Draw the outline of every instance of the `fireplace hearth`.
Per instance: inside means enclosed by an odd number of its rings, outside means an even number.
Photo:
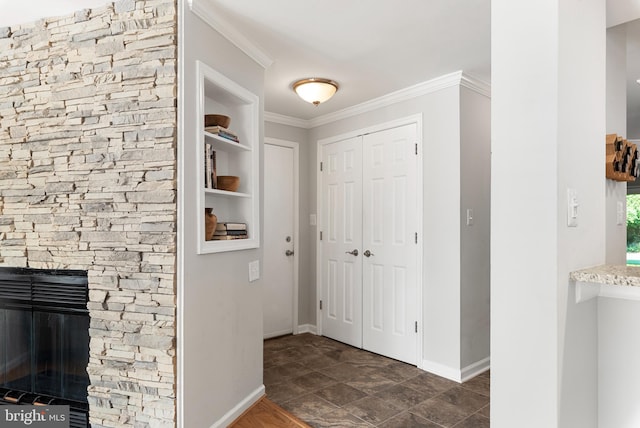
[[[87,367],[89,356],[89,314],[87,309],[88,293],[87,272],[74,270],[46,270],[23,268],[4,268],[0,269],[0,405],[5,404],[69,405],[71,410],[70,427],[75,428],[88,427],[88,410],[87,389],[89,382]]]

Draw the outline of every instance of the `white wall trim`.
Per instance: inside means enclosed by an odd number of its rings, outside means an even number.
[[[461,370],[457,369],[427,360],[422,360],[422,364],[420,368],[425,371],[445,378],[460,383],[462,378],[461,374]]]
[[[297,118],[276,113],[264,111],[264,121],[268,122],[291,126],[305,129],[309,129],[311,128],[309,120],[301,119]]]
[[[465,382],[490,369],[490,356],[481,360],[471,364],[463,368],[461,372],[461,381]]]
[[[428,372],[448,379],[459,383],[463,383],[480,374],[490,369],[490,356],[477,362],[471,364],[461,369],[457,369],[427,360],[422,360],[421,369]]]
[[[187,0],[191,11],[197,15],[215,30],[236,46],[257,63],[266,69],[274,62],[264,51],[242,34],[239,30],[230,25],[221,17],[217,14],[211,2],[203,0]]]
[[[460,71],[452,73],[435,78],[379,97],[347,108],[312,119],[307,120],[265,111],[265,121],[302,128],[309,129],[368,112],[400,102],[408,100],[447,88],[459,85],[490,98],[491,94],[491,88],[489,84]]]
[[[299,198],[300,192],[299,183],[300,171],[299,166],[300,162],[299,147],[299,143],[296,142],[266,137],[263,142],[266,144],[290,148],[293,149],[293,156],[294,160],[293,171],[294,180],[293,221],[293,232],[294,236],[293,243],[294,252],[293,257],[293,266],[294,270],[293,275],[293,305],[292,328],[293,334],[298,334],[299,302],[299,244],[300,226],[299,213],[300,209]],[[269,337],[276,337],[272,335]]]
[[[266,340],[291,334],[292,334],[292,330],[290,329],[286,329],[288,330],[284,330],[268,334],[266,334],[263,336],[263,340]]]
[[[318,334],[316,326],[311,324],[303,324],[298,326],[298,333],[295,334],[297,334],[308,333],[316,335]]]
[[[491,98],[491,88],[490,84],[463,73],[461,77],[460,85],[475,92],[488,98]]]
[[[246,397],[227,413],[219,420],[214,423],[210,428],[221,428],[228,427],[232,423],[247,410],[265,395],[265,387],[266,386],[262,385],[250,394]]]
[[[184,0],[178,0],[178,39],[177,44],[178,66],[177,87],[178,85],[177,140],[177,206],[176,221],[177,225],[176,248],[177,253],[176,268],[176,399],[176,428],[184,428],[184,354],[185,350],[184,337],[184,272],[185,258],[184,251],[185,245],[184,240],[185,236],[184,229],[184,210],[185,204],[184,197],[185,193],[182,188],[185,182],[184,175],[185,168],[184,163],[184,139],[184,113],[185,109],[184,84],[185,77],[184,44],[184,14],[179,12],[184,10]]]

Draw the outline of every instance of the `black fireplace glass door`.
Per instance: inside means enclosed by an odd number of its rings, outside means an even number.
[[[64,313],[53,313],[34,310],[34,390],[41,394],[81,401],[86,399],[89,381],[86,369],[88,363],[89,319],[88,315],[80,315]]]
[[[30,375],[31,369],[31,333],[32,323],[30,311],[9,309],[0,309],[0,359],[0,386],[10,389],[24,390],[29,390],[31,386],[31,379]]]

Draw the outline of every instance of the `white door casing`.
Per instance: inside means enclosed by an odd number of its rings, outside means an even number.
[[[297,332],[298,266],[297,250],[298,220],[298,179],[298,143],[272,139],[266,139],[264,149],[264,196],[264,245],[267,250],[263,253],[263,329],[264,339]],[[287,251],[294,252],[287,256]]]
[[[318,313],[318,332],[341,341],[419,366],[422,342],[419,334],[422,306],[422,289],[418,286],[422,273],[422,243],[421,239],[422,197],[422,158],[417,146],[421,132],[421,117],[414,116],[406,119],[392,122],[319,142],[318,153],[323,165],[323,171],[318,174],[319,229],[324,237],[318,241],[318,297],[324,306]],[[357,195],[358,191],[340,191],[340,184],[358,183],[357,177],[340,177],[332,172],[349,165],[350,153],[362,154],[361,204],[363,208],[348,208],[341,214],[340,202],[349,201],[348,194]],[[361,212],[361,243],[347,240],[339,234],[345,232],[357,237],[357,232],[343,226],[358,223],[349,219]],[[361,265],[362,280],[359,286],[343,287],[346,279],[357,279],[359,273],[350,271],[357,268]],[[338,310],[348,308],[353,317],[343,316],[341,324]],[[343,302],[330,300],[343,295],[351,299],[351,306]],[[359,250],[358,258],[344,253],[354,249]],[[348,265],[341,265],[339,258],[344,254]],[[357,312],[362,315],[358,332]],[[341,240],[351,245],[337,247]],[[371,253],[369,257],[363,256],[366,249]],[[357,164],[349,168],[357,172]],[[331,197],[330,185],[335,188]],[[351,145],[360,143],[360,149]],[[339,144],[348,144],[342,150]],[[330,161],[336,159],[333,167]]]
[[[363,348],[393,358],[416,365],[416,337],[415,324],[417,320],[416,300],[417,276],[416,211],[416,158],[415,154],[416,124],[409,125],[366,135],[363,140],[363,284]]]
[[[348,140],[326,145],[323,151],[322,219],[324,219],[323,236],[323,259],[321,267],[323,271],[322,293],[324,306],[322,311],[323,319],[322,329],[325,335],[356,347],[362,347],[362,295],[361,291],[362,263],[361,247],[362,237],[361,219],[362,215],[362,161],[362,137],[356,137]]]

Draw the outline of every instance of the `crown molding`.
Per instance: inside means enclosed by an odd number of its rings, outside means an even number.
[[[461,81],[460,84],[461,86],[474,91],[481,95],[491,98],[491,85],[488,83],[478,79],[474,77],[463,73],[461,77]]]
[[[311,128],[317,127],[350,117],[361,114],[424,95],[443,89],[459,85],[460,83],[462,72],[458,71],[456,72],[441,76],[382,96],[344,109],[315,118],[310,120]]]
[[[328,124],[343,119],[368,112],[400,102],[405,101],[450,87],[461,86],[487,97],[491,98],[491,88],[489,84],[466,74],[461,71],[456,71],[382,96],[338,111],[307,120],[292,117],[269,112],[265,112],[265,120],[276,123],[309,129]]]
[[[188,0],[189,6],[192,12],[196,14],[215,30],[241,50],[257,63],[265,69],[269,67],[274,61],[262,50],[235,28],[222,19],[216,12],[209,1],[203,0]]]
[[[309,120],[302,119],[284,115],[276,113],[264,111],[264,120],[268,122],[276,123],[289,126],[307,129],[311,128]]]

